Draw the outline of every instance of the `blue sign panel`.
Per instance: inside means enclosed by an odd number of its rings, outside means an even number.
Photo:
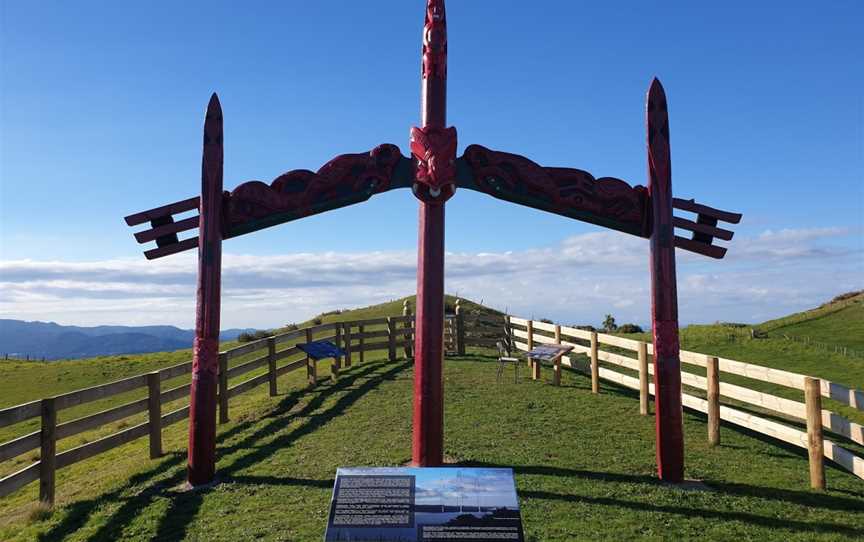
[[[318,360],[328,358],[334,358],[338,356],[346,356],[345,352],[330,341],[321,340],[300,344],[296,344],[297,348],[308,354],[313,359]]]
[[[524,537],[512,468],[479,468],[445,467],[435,468],[338,468],[324,541],[379,542],[469,541],[474,542],[523,541]]]

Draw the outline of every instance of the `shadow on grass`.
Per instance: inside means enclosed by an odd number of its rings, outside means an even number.
[[[808,460],[808,450],[765,434],[730,422],[726,420],[720,420],[720,427],[725,430],[734,432],[770,445],[784,452],[763,452],[768,456],[780,459],[799,459]],[[825,456],[824,461],[825,466],[846,475],[850,475],[850,471],[844,467]],[[707,414],[691,410],[684,410],[686,416],[707,424]],[[724,443],[721,437],[720,448],[739,449],[744,449],[744,447]],[[854,453],[859,449],[850,445],[844,441],[839,444]],[[753,411],[735,406],[741,410],[755,415],[770,418],[757,411]],[[855,495],[864,497],[864,493],[859,494],[848,492]],[[780,419],[780,421],[789,421]]]
[[[39,535],[40,542],[50,542],[62,539],[84,526],[94,510],[100,506],[121,499],[123,494],[141,484],[153,482],[149,489],[161,490],[180,482],[174,481],[177,476],[176,472],[161,482],[154,480],[160,476],[180,466],[185,460],[186,454],[173,452],[166,455],[157,465],[150,469],[132,476],[126,483],[111,492],[105,493],[93,499],[78,501],[63,507],[63,517],[61,521],[47,532]]]
[[[864,537],[864,529],[824,522],[810,521],[799,521],[744,512],[730,511],[722,511],[706,508],[693,508],[671,505],[662,505],[636,501],[631,501],[607,497],[594,497],[555,493],[542,491],[522,491],[521,496],[529,498],[547,500],[554,500],[591,505],[598,505],[629,509],[639,512],[672,514],[680,516],[723,521],[735,521],[775,529],[789,530],[797,532],[809,532],[839,534],[857,537]]]
[[[235,459],[225,458],[230,464],[217,466],[218,481],[245,484],[300,485],[319,488],[332,487],[332,480],[307,480],[294,478],[260,477],[235,474],[288,446],[297,439],[313,432],[334,418],[342,414],[345,409],[386,380],[392,380],[411,363],[407,361],[394,366],[390,362],[379,361],[365,363],[348,370],[337,381],[325,380],[314,389],[304,388],[295,390],[285,395],[276,406],[259,417],[241,422],[217,436],[217,459],[240,450],[249,451]],[[206,494],[218,486],[178,492],[178,487],[186,480],[185,453],[173,451],[151,469],[134,475],[125,483],[113,491],[65,506],[63,518],[47,532],[38,536],[41,542],[62,540],[84,527],[92,515],[105,505],[121,501],[122,505],[109,516],[87,540],[94,541],[111,541],[122,537],[124,528],[140,515],[159,497],[169,498],[167,509],[160,514],[154,539],[168,541],[182,540],[186,535],[189,524],[196,517]],[[307,418],[299,427],[264,444],[258,444],[293,422],[293,420]],[[236,443],[226,446],[220,445],[264,421],[264,425]],[[335,393],[342,393],[335,403],[322,411],[316,412]],[[304,396],[312,397],[300,408],[294,411],[301,403]],[[387,371],[379,372],[383,367],[390,365]]]
[[[737,521],[771,528],[786,529],[804,532],[834,533],[860,537],[864,536],[864,529],[824,522],[798,521],[744,512],[658,504],[607,497],[555,493],[541,490],[525,490],[518,493],[525,498],[624,508],[642,512],[664,513],[697,518],[711,518],[723,521]],[[707,481],[703,481],[711,490],[731,496],[762,499],[770,501],[781,501],[799,506],[839,511],[864,513],[864,507],[861,500],[815,492],[770,488],[734,483]],[[652,476],[590,471],[541,465],[503,465],[481,462],[467,461],[459,464],[470,467],[512,468],[516,474],[546,476],[613,483],[623,483],[668,488],[673,487]]]

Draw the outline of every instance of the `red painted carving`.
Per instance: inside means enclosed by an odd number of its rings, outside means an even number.
[[[199,201],[199,236],[196,320],[190,393],[190,403],[187,481],[193,486],[209,483],[213,478],[215,470],[215,451],[218,345],[220,326],[221,288],[221,264],[223,189],[223,115],[218,98],[214,92],[209,103],[205,119],[202,164],[201,195]]]
[[[196,337],[193,342],[193,362],[192,371],[193,379],[216,377],[218,370],[218,363],[202,363],[202,360],[212,360],[218,358],[218,354],[219,344],[218,339],[210,337]]]
[[[447,41],[445,5],[443,0],[428,0],[427,5],[423,36],[422,59],[422,78],[427,78],[433,75],[439,78],[446,78],[447,72]]]
[[[607,177],[596,179],[588,172],[573,168],[544,167],[522,156],[488,149],[479,145],[470,145],[465,151],[464,158],[472,168],[476,184],[479,189],[495,196],[528,204],[530,199],[544,201],[549,211],[573,210],[583,212],[601,218],[630,225],[630,229],[635,229],[648,236],[647,189],[642,186],[632,187],[623,180]]]
[[[666,482],[680,483],[684,476],[684,452],[681,393],[681,377],[679,345],[672,188],[667,101],[662,85],[656,78],[649,89],[646,105],[649,191],[652,208],[652,230],[650,240],[651,307],[654,348],[655,419],[657,468],[659,477]]]
[[[417,162],[417,166],[413,188],[414,193],[419,199],[431,203],[442,203],[451,197],[455,191],[455,163],[457,143],[457,136],[456,129],[452,127],[444,128],[431,126],[423,128],[415,127],[411,129],[410,149]]]
[[[447,136],[446,123],[446,40],[446,20],[443,0],[427,0],[426,23],[424,28],[421,88],[421,129],[412,131],[412,152],[416,157],[415,179],[425,177],[428,182],[438,183],[440,192],[437,198],[433,197],[430,185],[415,182],[412,187],[419,200],[418,221],[417,306],[416,316],[412,451],[412,462],[415,466],[430,467],[440,466],[443,461],[444,414],[443,409],[443,347],[445,202],[453,192],[453,176],[450,158],[455,158],[455,130],[450,128],[453,137]]]
[[[229,233],[234,227],[284,213],[296,213],[297,217],[313,214],[316,206],[325,205],[340,198],[355,195],[364,197],[385,191],[389,188],[394,169],[403,157],[398,147],[391,144],[383,144],[367,153],[339,155],[315,172],[304,170],[294,170],[279,176],[269,185],[259,181],[251,181],[241,184],[230,193],[227,205],[227,225]]]
[[[653,323],[654,355],[659,359],[664,360],[674,356],[677,357],[680,355],[679,332],[678,321],[658,320]]]

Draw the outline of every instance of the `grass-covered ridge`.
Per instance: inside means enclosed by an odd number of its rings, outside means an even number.
[[[825,344],[853,349],[860,353],[864,353],[864,292],[849,292],[817,308],[760,324],[759,328],[774,336],[786,335],[799,338],[807,338]]]

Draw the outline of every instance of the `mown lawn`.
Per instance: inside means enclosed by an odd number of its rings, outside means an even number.
[[[864,482],[837,468],[827,469],[828,492],[809,491],[806,454],[726,425],[721,429],[722,446],[708,449],[703,417],[686,413],[687,477],[704,481],[707,491],[685,491],[659,483],[654,476],[653,418],[639,416],[636,395],[604,383],[601,395],[591,395],[589,381],[581,374],[565,370],[562,388],[542,382],[495,383],[495,364],[489,358],[473,355],[446,360],[446,456],[458,464],[514,467],[528,540],[542,541],[654,539],[753,540],[852,540],[864,538]],[[219,484],[208,490],[184,492],[177,489],[185,477],[185,423],[166,430],[164,459],[147,461],[145,438],[59,472],[57,510],[47,518],[28,512],[36,492],[34,485],[0,502],[0,538],[7,540],[322,540],[335,469],[340,466],[403,465],[410,459],[412,368],[410,361],[387,362],[379,359],[356,364],[335,381],[328,379],[314,389],[306,388],[298,371],[280,378],[280,396],[268,398],[265,386],[232,402],[232,422],[219,427]]]

